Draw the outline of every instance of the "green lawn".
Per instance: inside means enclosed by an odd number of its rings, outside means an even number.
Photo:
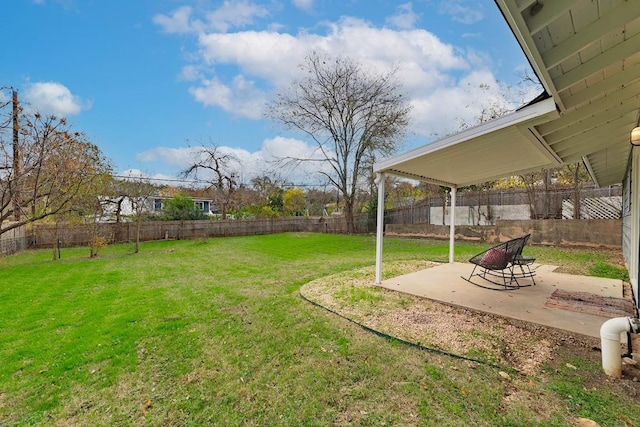
[[[545,411],[532,410],[526,403],[503,404],[513,385],[502,380],[492,366],[465,364],[454,358],[431,353],[374,335],[300,298],[298,291],[302,284],[326,275],[374,264],[375,237],[292,233],[277,235],[145,243],[135,256],[130,245],[118,245],[102,249],[97,259],[88,259],[88,248],[62,249],[62,260],[52,261],[51,251],[33,251],[0,259],[0,425],[298,426],[365,425],[565,425],[567,415],[590,417],[604,425],[628,425],[623,417],[639,420],[640,412],[634,400],[617,389],[599,388],[594,392],[588,387],[599,368],[593,361],[569,360],[582,371],[563,373],[550,366],[545,377],[529,379],[529,398],[544,401]],[[569,250],[532,247],[524,251],[568,271],[613,276],[625,275],[615,251]],[[420,259],[447,260],[447,242],[386,238],[384,260]],[[487,245],[458,244],[456,258],[462,262]]]

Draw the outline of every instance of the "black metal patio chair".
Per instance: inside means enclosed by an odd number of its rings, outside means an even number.
[[[523,256],[522,253],[524,247],[528,241],[530,234],[527,235],[504,242],[491,247],[472,257],[469,261],[474,264],[474,268],[468,278],[462,277],[465,280],[477,286],[497,290],[510,290],[528,286],[532,284],[521,284],[517,279],[528,278],[533,278],[534,273],[529,266],[535,262],[535,258]],[[472,280],[475,276],[484,280],[480,283]],[[515,271],[517,266],[520,271]]]

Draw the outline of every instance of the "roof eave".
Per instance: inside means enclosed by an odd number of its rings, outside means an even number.
[[[526,23],[523,19],[521,12],[516,6],[515,2],[504,0],[494,0],[517,41],[535,74],[547,93],[553,97],[561,110],[565,110],[557,90],[553,85],[553,81],[546,68],[543,60],[537,48]]]

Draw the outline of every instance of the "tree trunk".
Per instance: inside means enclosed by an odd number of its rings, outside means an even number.
[[[14,212],[14,221],[19,222],[21,218],[21,207],[22,203],[21,190],[19,179],[21,172],[21,154],[19,142],[19,133],[20,129],[19,118],[19,107],[18,94],[16,90],[12,90],[13,102],[13,109],[12,113],[13,129],[13,197],[12,201]]]
[[[53,260],[55,261],[59,259],[60,257],[60,243],[58,229],[57,224],[54,231],[54,237],[53,242],[54,240],[53,251]]]
[[[136,234],[134,248],[134,253],[139,253],[140,230],[141,224],[141,219],[139,218],[139,214],[136,220]]]
[[[574,173],[574,210],[573,215],[574,219],[580,219],[581,202],[580,193],[579,175],[580,171],[580,164],[576,164],[576,167]]]
[[[530,210],[530,219],[536,220],[538,216],[536,209],[536,190],[533,183],[525,182],[525,187]]]
[[[490,192],[488,188],[487,191],[484,192],[486,197],[486,213],[485,218],[486,222],[485,225],[488,225],[493,224],[493,217],[491,201],[491,190]]]
[[[97,224],[98,218],[94,215],[91,226],[91,230],[90,253],[90,258],[92,258],[97,257],[98,253],[98,241],[97,243],[98,235],[98,228]]]
[[[543,174],[544,180],[543,178],[544,186],[544,214],[543,219],[552,219],[551,206],[550,187],[551,175],[550,177],[551,171],[546,169]]]
[[[346,222],[347,234],[353,234],[355,231],[355,226],[353,210],[353,205],[352,201],[349,197],[345,197],[344,204],[344,208],[345,218]]]
[[[121,223],[122,215],[122,205],[124,201],[124,198],[121,198],[116,204],[116,223],[119,224]]]

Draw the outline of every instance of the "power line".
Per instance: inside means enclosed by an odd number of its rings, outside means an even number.
[[[193,183],[209,183],[208,181],[200,180],[192,180],[173,178],[157,178],[137,176],[112,175],[113,178],[119,178],[129,180],[157,181],[160,182],[172,182]]]
[[[111,175],[115,178],[118,178],[128,180],[137,180],[159,182],[171,182],[193,184],[206,184],[210,185],[212,181],[194,179],[190,180],[186,179],[170,178],[159,178],[147,177],[135,176],[115,175]],[[297,183],[287,183],[286,182],[274,186],[285,188],[295,188],[299,187],[304,188],[311,188],[332,187],[332,184],[327,183],[323,184]],[[245,183],[240,183],[243,185],[248,185]]]

